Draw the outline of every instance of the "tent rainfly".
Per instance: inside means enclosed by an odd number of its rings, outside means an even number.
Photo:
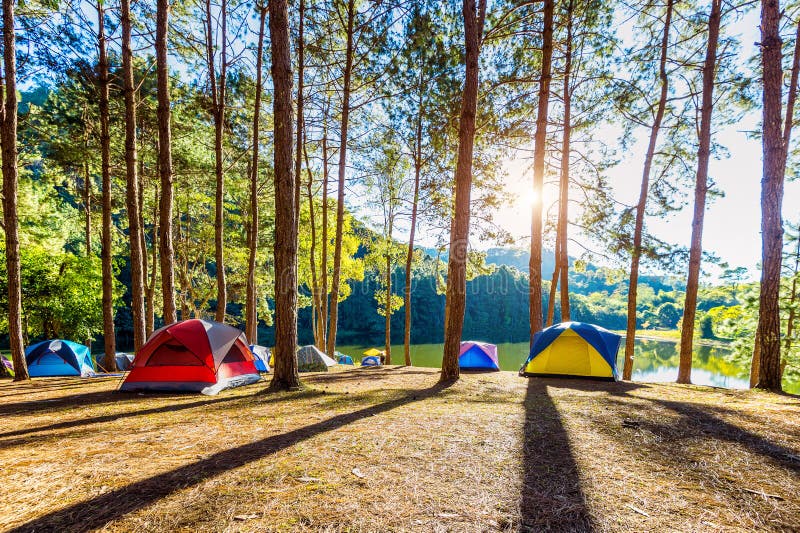
[[[32,377],[73,376],[90,376],[95,374],[90,351],[88,347],[71,341],[63,340],[49,340],[32,345],[25,350],[25,356],[29,374]]]
[[[270,368],[269,363],[271,354],[269,348],[259,345],[249,345],[250,349],[253,354],[255,361],[255,365],[258,371],[267,373],[270,372]]]
[[[253,355],[242,332],[234,327],[216,322],[198,319],[191,319],[172,324],[155,331],[135,356],[132,369],[120,388],[121,391],[174,391],[199,392],[209,395],[214,395],[225,389],[253,383],[261,379],[256,368]]]
[[[321,351],[315,345],[308,345],[299,348],[297,352],[298,368],[298,372],[303,372],[328,371],[328,368],[337,364],[334,360]]]
[[[474,370],[500,370],[498,358],[497,346],[493,344],[474,341],[465,341],[460,344],[459,366],[461,369]]]
[[[535,334],[530,354],[520,371],[521,376],[577,377],[615,381],[618,377],[616,362],[621,336],[595,325],[577,322],[566,322],[549,327]]]

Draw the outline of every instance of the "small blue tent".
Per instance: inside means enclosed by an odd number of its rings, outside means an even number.
[[[249,345],[250,349],[254,356],[254,362],[256,367],[259,372],[270,372],[269,362],[270,356],[270,352],[269,348],[259,345]]]
[[[474,341],[465,341],[460,344],[459,366],[461,369],[476,370],[500,370],[497,350],[497,346],[493,344]]]
[[[368,367],[381,366],[381,362],[379,356],[365,356],[361,361],[361,367]]]
[[[89,376],[95,374],[90,351],[88,347],[67,340],[48,340],[28,347],[24,353],[30,377],[67,376]]]
[[[549,327],[535,334],[530,354],[520,371],[521,376],[554,376],[581,377],[610,380],[616,380],[618,375],[616,362],[617,354],[621,340],[620,336],[596,325],[577,322],[566,322]]]
[[[340,352],[335,352],[337,356],[337,360],[338,364],[347,365],[354,365],[354,361],[353,361],[352,357],[349,356]]]

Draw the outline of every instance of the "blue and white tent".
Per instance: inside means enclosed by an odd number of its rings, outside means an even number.
[[[89,348],[83,345],[65,340],[48,340],[28,347],[24,353],[30,377],[67,376],[89,376],[95,373]]]
[[[254,356],[254,362],[258,371],[267,373],[270,372],[269,359],[270,361],[270,351],[267,347],[259,345],[249,345],[250,349]]]
[[[352,357],[337,351],[338,352],[335,352],[337,356],[337,363],[341,365],[354,365],[354,361],[353,361]]]
[[[381,366],[381,362],[379,356],[365,356],[361,361],[361,366],[364,367]]]

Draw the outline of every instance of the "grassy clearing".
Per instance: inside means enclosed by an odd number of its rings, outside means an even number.
[[[690,386],[524,379],[510,373],[468,374],[451,387],[440,387],[433,369],[387,367],[305,375],[306,391],[268,395],[260,385],[225,391],[219,397],[126,395],[114,393],[117,379],[43,379],[24,384],[0,382],[0,530],[214,531],[395,530],[430,531],[526,530],[603,531],[794,530],[800,522],[800,400],[794,397]]]

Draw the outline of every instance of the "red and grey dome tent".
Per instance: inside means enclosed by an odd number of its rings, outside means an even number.
[[[224,389],[253,383],[261,379],[256,368],[253,355],[242,332],[234,327],[215,322],[198,319],[192,319],[171,324],[155,331],[134,357],[131,370],[121,387],[120,391],[175,391],[198,392],[213,395]]]

